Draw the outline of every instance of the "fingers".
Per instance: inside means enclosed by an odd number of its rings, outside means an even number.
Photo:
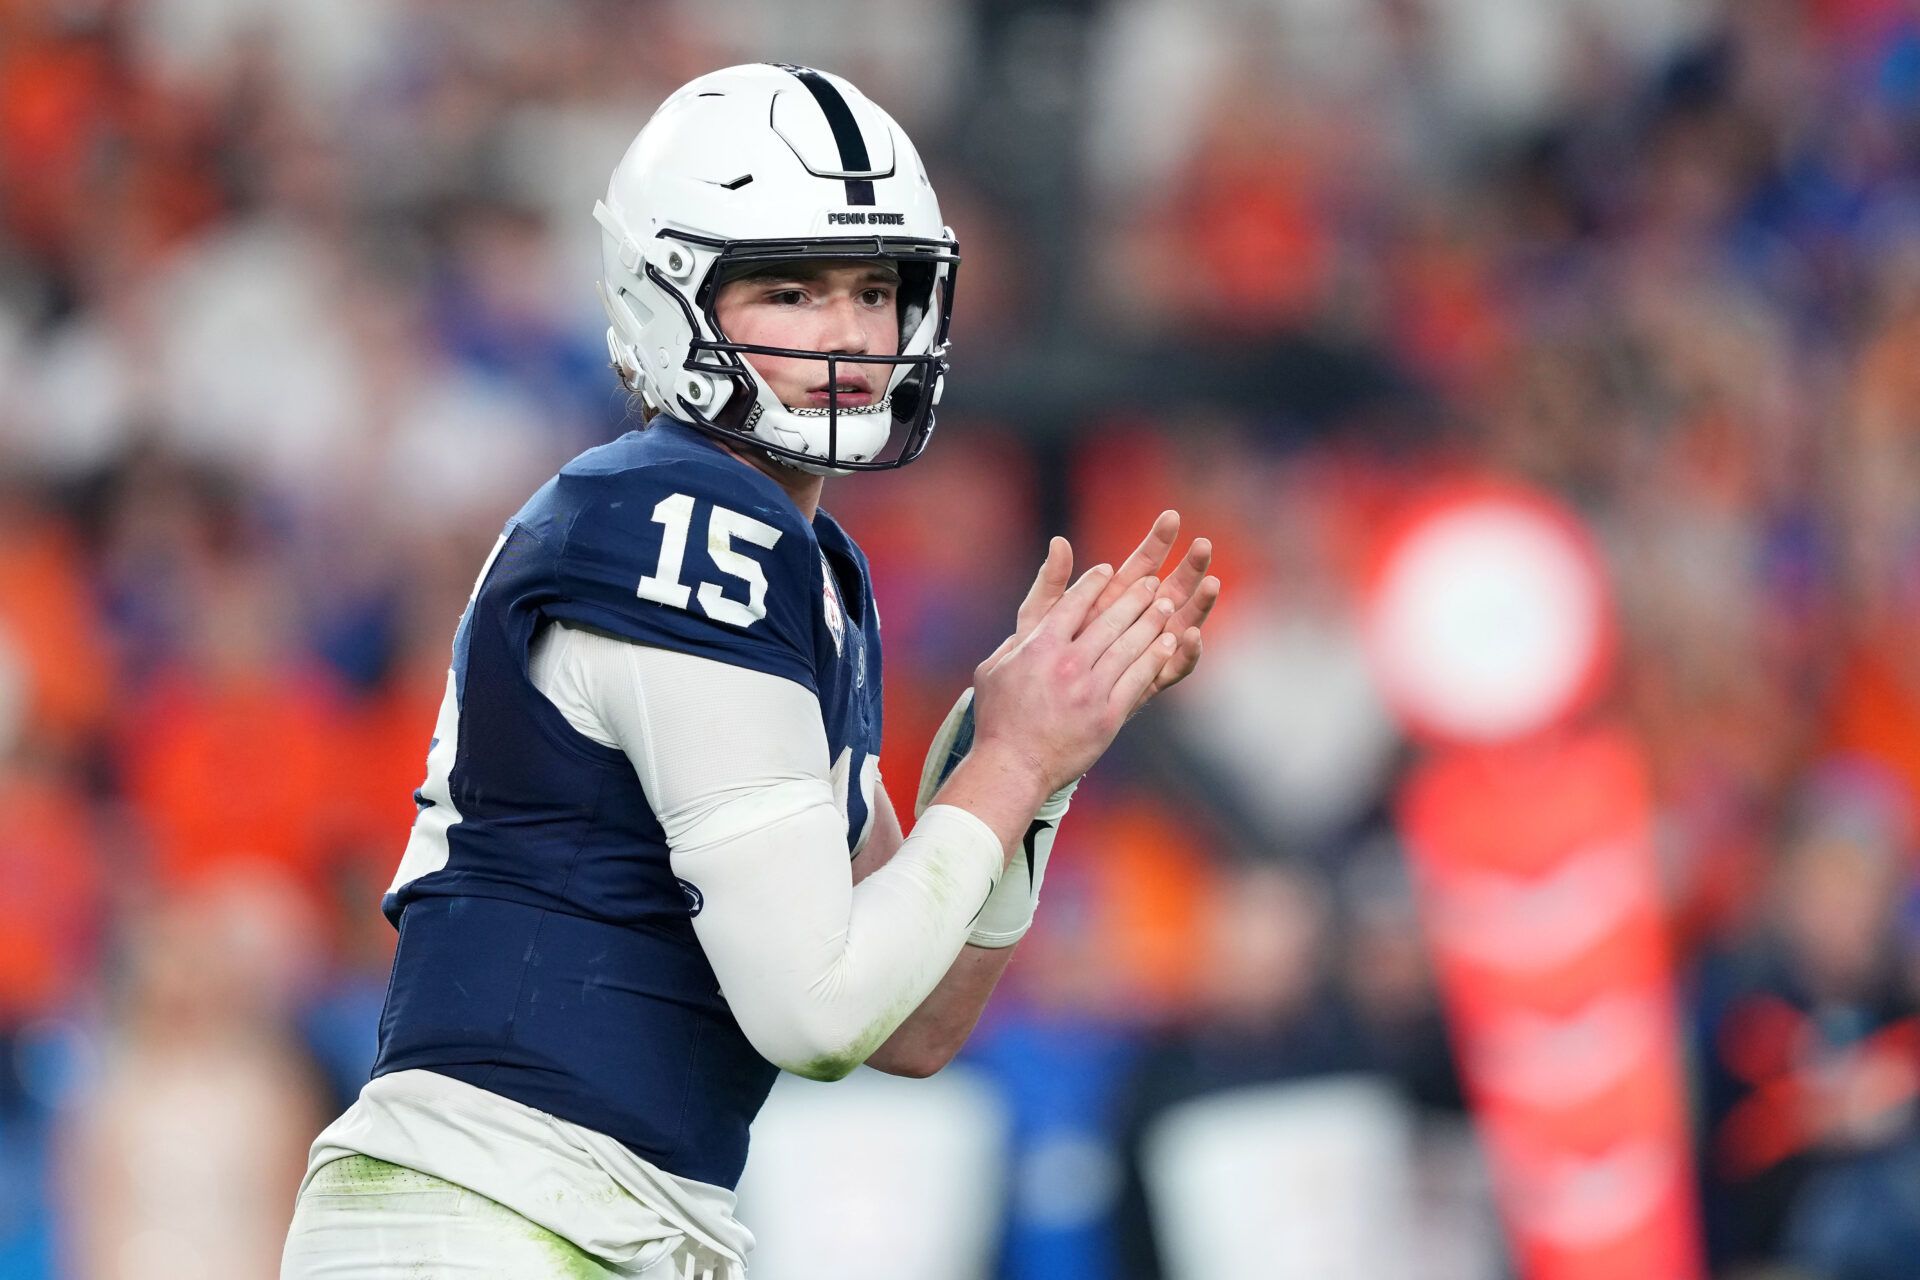
[[[1180,631],[1204,625],[1220,595],[1221,583],[1218,577],[1208,576],[1202,577],[1189,596],[1182,601],[1176,598],[1178,610],[1172,624],[1175,630]]]
[[[1071,545],[1066,538],[1055,536],[1050,540],[1047,555],[1028,593],[1017,611],[1016,634],[1022,636],[1031,631],[1066,591],[1071,580],[1073,557]]]
[[[1064,642],[1076,635],[1093,611],[1094,605],[1113,574],[1112,566],[1102,563],[1090,569],[1062,595],[1036,626],[1035,633],[1051,633]]]
[[[1176,543],[1181,523],[1179,512],[1169,509],[1159,514],[1140,545],[1123,561],[1105,592],[1095,606],[1096,612],[1112,605],[1127,590],[1143,578],[1156,572]]]
[[[980,669],[992,669],[1026,638],[1059,600],[1070,582],[1073,557],[1071,545],[1065,537],[1054,536],[1050,541],[1047,554],[1027,594],[1017,610],[1015,629],[981,665]]]
[[[1198,626],[1192,626],[1181,633],[1175,655],[1163,669],[1161,683],[1162,687],[1176,683],[1195,669],[1202,653],[1203,645],[1202,629]]]
[[[1174,651],[1162,666],[1143,698],[1143,702],[1183,680],[1196,669],[1202,653],[1202,636],[1199,627],[1189,627],[1183,633],[1170,625],[1166,633],[1179,637]]]
[[[1178,609],[1191,601],[1204,581],[1212,559],[1212,545],[1208,538],[1195,538],[1180,561],[1167,576],[1161,590],[1162,595],[1173,600]]]
[[[1178,647],[1174,634],[1162,632],[1146,646],[1145,650],[1135,657],[1121,674],[1110,696],[1109,706],[1129,715],[1146,700],[1151,690],[1157,673]]]
[[[1192,599],[1169,619],[1164,629],[1166,636],[1177,637],[1173,650],[1142,695],[1134,710],[1159,693],[1183,680],[1195,670],[1202,654],[1202,627],[1220,595],[1219,579],[1208,577],[1203,580]]]
[[[1073,645],[1090,667],[1142,617],[1149,616],[1156,620],[1155,631],[1163,629],[1164,619],[1172,614],[1171,604],[1163,614],[1154,609],[1158,580],[1150,577],[1141,579],[1112,603],[1083,625]]]
[[[1133,621],[1122,630],[1095,663],[1093,669],[1096,685],[1113,683],[1138,658],[1154,646],[1174,611],[1170,601],[1160,599],[1151,601],[1151,607],[1144,608]]]
[[[1176,543],[1181,525],[1180,513],[1171,509],[1160,514],[1139,545],[1115,571],[1101,565],[1103,582],[1093,602],[1064,611],[1058,608],[1072,593],[1091,586],[1094,570],[1069,589],[1073,557],[1070,544],[1059,536],[1050,541],[1047,556],[1018,612],[1017,630],[986,665],[1004,657],[1043,622],[1074,637],[1084,629],[1093,633],[1087,640],[1088,662],[1093,662],[1145,615],[1151,598],[1170,603],[1162,629],[1173,638],[1173,648],[1146,696],[1177,683],[1193,670],[1199,659],[1199,628],[1203,627],[1219,598],[1221,581],[1208,573],[1214,552],[1210,539],[1196,537],[1163,582],[1151,576]],[[1136,596],[1143,583],[1147,596]]]

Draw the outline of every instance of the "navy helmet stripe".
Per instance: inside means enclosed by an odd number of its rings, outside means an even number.
[[[849,106],[835,86],[822,74],[810,68],[781,64],[783,69],[796,77],[808,90],[821,108],[831,129],[840,154],[843,171],[864,172],[872,167],[864,138]],[[873,183],[870,179],[845,179],[848,205],[872,205],[876,203]]]

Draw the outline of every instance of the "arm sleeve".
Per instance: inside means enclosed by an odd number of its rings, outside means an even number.
[[[565,628],[568,660],[542,659],[542,669],[569,669],[574,701],[592,708],[597,729],[627,753],[668,838],[674,873],[698,888],[704,905],[692,924],[743,1033],[765,1058],[786,1070],[819,1079],[839,1079],[865,1060],[930,993],[962,949],[971,921],[1002,872],[1005,857],[998,837],[972,813],[949,805],[929,808],[891,861],[856,887],[852,883],[844,816],[835,805],[825,733],[816,698],[805,687],[757,670]]]

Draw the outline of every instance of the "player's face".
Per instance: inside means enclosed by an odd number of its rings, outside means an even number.
[[[888,265],[867,261],[829,259],[780,265],[769,272],[731,281],[721,287],[715,299],[715,315],[726,339],[744,344],[782,347],[848,355],[896,355],[899,347],[898,274]],[[829,367],[825,361],[751,354],[744,357],[765,380],[781,403],[792,408],[828,408],[830,400]],[[834,367],[838,406],[849,409],[876,403],[884,396],[893,365],[846,362]]]

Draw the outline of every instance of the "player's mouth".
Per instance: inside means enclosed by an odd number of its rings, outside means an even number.
[[[808,391],[808,402],[811,407],[828,408],[836,404],[841,408],[857,408],[871,405],[874,400],[870,382],[864,376],[843,374],[833,383],[821,383]]]

